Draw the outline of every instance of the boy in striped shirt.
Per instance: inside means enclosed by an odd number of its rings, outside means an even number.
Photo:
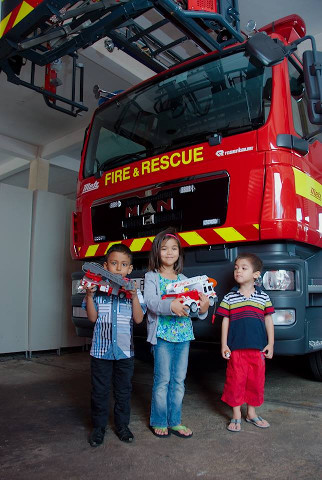
[[[130,405],[134,364],[133,329],[133,323],[141,323],[146,309],[141,291],[135,289],[130,291],[131,297],[130,299],[95,291],[95,287],[86,289],[86,294],[82,308],[86,308],[88,319],[95,324],[91,350],[91,381],[92,385],[91,398],[91,413],[93,429],[90,435],[89,442],[92,447],[97,447],[103,443],[109,412],[109,395],[112,387],[115,399],[114,414],[115,431],[120,440],[126,442],[132,442],[134,437],[128,426],[130,419]],[[127,277],[132,271],[132,252],[125,244],[114,244],[108,249],[103,267],[112,273]]]
[[[246,421],[260,428],[269,428],[269,423],[256,415],[255,408],[261,405],[264,399],[265,367],[265,358],[271,359],[273,355],[274,339],[274,327],[271,314],[275,312],[268,295],[258,287],[254,285],[254,281],[260,276],[263,264],[259,257],[250,253],[245,253],[237,256],[234,269],[234,279],[240,285],[233,288],[223,299],[216,313],[223,317],[221,341],[221,352],[224,359],[229,360],[226,373],[226,378],[222,400],[233,408],[233,414],[227,429],[232,432],[239,432],[241,428],[241,407],[245,402],[247,406]]]

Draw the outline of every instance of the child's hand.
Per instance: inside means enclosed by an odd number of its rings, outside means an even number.
[[[206,313],[209,308],[209,298],[204,294],[200,292],[199,294],[200,304],[200,311],[199,311],[201,314]]]
[[[187,306],[183,305],[183,300],[178,298],[176,298],[176,299],[172,301],[170,306],[171,310],[176,316],[182,317],[187,317],[188,315],[189,310]]]
[[[95,285],[91,287],[86,287],[86,297],[89,298],[93,298],[95,292],[97,288]]]
[[[135,280],[134,283],[134,288],[133,290],[129,290],[129,293],[130,291],[132,302],[136,297],[137,299],[137,286]]]
[[[263,352],[265,357],[271,359],[273,356],[273,345],[268,344],[262,351]]]
[[[231,351],[227,345],[223,345],[221,349],[221,352],[222,356],[225,360],[229,360],[229,359],[231,355]]]

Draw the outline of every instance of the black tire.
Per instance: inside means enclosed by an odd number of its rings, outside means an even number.
[[[319,381],[322,381],[322,351],[315,351],[317,352],[310,353],[309,356],[309,365],[312,373],[315,379]]]
[[[215,302],[214,297],[210,296],[209,299],[209,306],[212,307],[213,306]]]

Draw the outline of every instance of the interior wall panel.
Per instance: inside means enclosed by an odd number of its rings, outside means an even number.
[[[33,196],[32,192],[26,189],[0,183],[0,245],[1,259],[0,292],[1,305],[0,314],[1,323],[0,340],[0,353],[27,351],[28,347],[28,310],[29,288],[30,244],[31,235],[32,201]]]

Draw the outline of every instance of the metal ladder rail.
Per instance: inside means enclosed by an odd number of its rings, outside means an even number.
[[[234,41],[243,41],[243,38],[237,30],[232,27],[222,15],[213,13],[183,10],[174,0],[134,0],[116,5],[103,0],[95,4],[95,11],[92,4],[86,11],[85,7],[79,7],[83,13],[83,21],[77,17],[79,9],[75,8],[75,18],[66,26],[67,32],[61,31],[62,40],[65,36],[67,41],[62,41],[61,45],[44,52],[39,51],[37,46],[28,50],[24,48],[24,42],[15,45],[15,35],[7,39],[7,45],[12,51],[16,49],[16,53],[32,61],[38,65],[45,65],[55,60],[94,43],[99,39],[108,36],[116,41],[117,46],[144,63],[155,71],[160,71],[160,65],[143,53],[138,47],[134,46],[132,41],[116,31],[130,20],[142,15],[150,9],[154,9],[170,22],[174,24],[180,31],[202,49],[208,52],[214,50],[221,50],[227,43],[220,44],[200,25],[200,21],[213,30],[219,25],[227,29],[233,37]],[[49,17],[49,12],[58,16],[64,18],[49,2],[47,6],[47,20]],[[161,44],[162,51],[171,50],[171,45],[166,48]],[[35,10],[35,15],[38,9],[46,7],[41,4]],[[98,13],[98,9],[101,9],[101,18]],[[91,17],[95,23],[90,24]],[[69,18],[74,14],[71,10]],[[72,29],[75,24],[75,31]]]
[[[170,21],[166,20],[151,26],[147,29],[143,29],[137,24],[132,24],[130,30],[136,31],[135,35],[131,36],[125,36],[120,32],[116,31],[110,32],[110,37],[116,45],[127,51],[129,48],[133,50],[133,56],[135,56],[138,48],[143,51],[145,55],[149,57],[148,64],[149,68],[156,72],[162,71],[174,65],[181,63],[188,59],[182,57],[171,49],[190,39],[186,35],[168,44],[164,44],[157,38],[151,35],[152,31],[158,29],[160,24],[164,25]],[[156,58],[164,53],[164,60]],[[140,61],[145,61],[145,58]]]
[[[239,32],[239,19],[237,9],[232,9],[231,16],[234,20],[236,24],[237,30],[232,27],[223,17],[222,15],[204,12],[185,11],[172,0],[152,0],[154,10],[156,10],[164,19],[144,29],[137,24],[132,23],[138,31],[135,35],[129,36],[116,29],[109,32],[109,36],[118,47],[126,51],[153,70],[157,72],[170,67],[164,65],[161,69],[162,61],[158,61],[156,57],[165,51],[172,59],[172,66],[214,50],[221,50],[226,46],[237,41],[241,42],[244,40],[242,36]],[[175,26],[184,36],[168,44],[163,44],[152,35],[155,30],[165,25],[167,21]],[[182,58],[172,49],[187,40],[191,40],[200,48],[200,53],[187,58]],[[220,26],[225,28],[231,38],[222,43],[217,42],[206,30],[215,31]],[[141,49],[132,45],[138,41],[144,43],[147,47],[149,59],[144,59],[138,51]],[[149,42],[160,45],[154,51],[149,47]],[[151,63],[151,58],[156,61]]]

